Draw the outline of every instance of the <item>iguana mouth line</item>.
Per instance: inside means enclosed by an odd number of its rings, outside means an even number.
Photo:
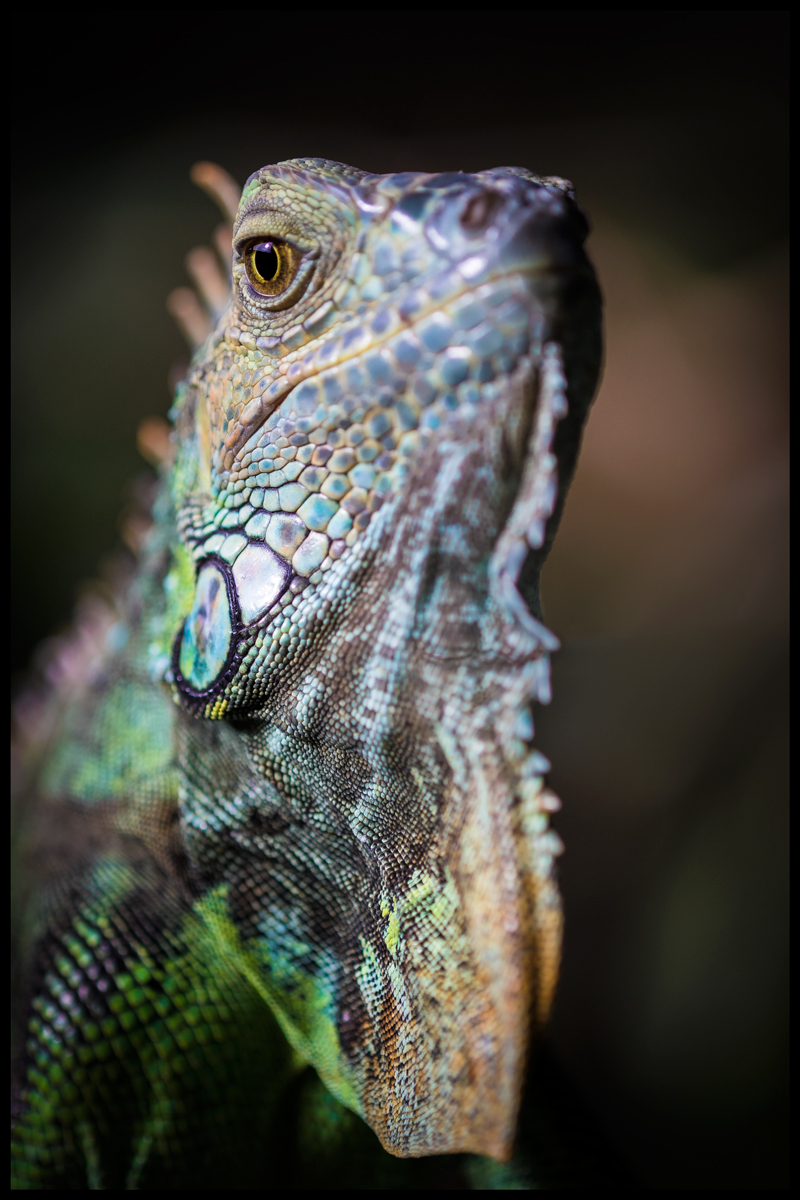
[[[412,318],[400,313],[401,325],[395,325],[384,334],[375,335],[371,339],[324,362],[312,361],[302,370],[303,364],[310,356],[316,359],[329,343],[323,340],[302,359],[289,365],[283,373],[263,390],[262,397],[269,395],[269,400],[263,403],[255,417],[240,427],[223,443],[224,459],[220,473],[220,481],[222,485],[237,459],[250,441],[274,412],[282,406],[287,398],[300,384],[385,346],[404,332],[414,332],[423,321],[441,309],[442,305],[434,302]],[[515,278],[530,284],[540,279],[550,279],[555,282],[566,277],[576,277],[581,273],[573,268],[557,267],[545,267],[530,271],[508,270],[495,273],[478,285],[467,286],[447,297],[447,304],[451,305],[482,288],[500,284]],[[355,325],[337,335],[336,341],[341,344],[349,337],[365,328]],[[542,330],[542,345],[547,337],[546,330]],[[402,305],[393,305],[390,311],[394,313]]]

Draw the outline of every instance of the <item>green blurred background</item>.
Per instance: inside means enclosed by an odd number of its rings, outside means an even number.
[[[145,467],[135,448],[138,424],[168,410],[168,374],[187,352],[164,307],[168,292],[187,281],[183,260],[192,246],[208,242],[219,215],[187,179],[194,160],[217,160],[240,181],[263,164],[294,156],[325,156],[375,171],[476,169],[512,163],[571,178],[594,226],[589,245],[608,302],[606,371],[542,592],[547,621],[564,642],[554,662],[554,702],[537,716],[537,742],[553,762],[552,784],[565,802],[556,824],[568,847],[560,868],[567,916],[564,968],[550,1036],[553,1046],[640,1187],[661,1189],[785,1189],[787,1128],[787,433],[787,12],[264,11],[47,11],[24,54],[28,89],[13,110],[12,671],[17,688],[43,639],[68,622],[82,587],[120,553],[120,518]]]

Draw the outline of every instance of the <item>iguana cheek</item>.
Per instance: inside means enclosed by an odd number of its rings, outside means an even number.
[[[291,577],[291,570],[288,564],[266,547],[251,542],[237,558],[234,564],[233,572],[243,623],[248,624],[264,614],[284,590]]]

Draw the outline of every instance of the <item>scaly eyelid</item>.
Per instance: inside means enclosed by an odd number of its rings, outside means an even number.
[[[287,245],[304,256],[318,257],[318,245],[288,222],[283,212],[261,210],[247,215],[235,231],[233,241],[234,253],[241,258],[248,247],[257,241],[272,241],[279,245]]]
[[[274,234],[263,234],[251,235],[234,246],[234,252],[238,258],[244,260],[249,252],[257,245],[270,242],[279,252],[288,250],[293,253],[298,262],[307,257],[307,252],[288,239]]]

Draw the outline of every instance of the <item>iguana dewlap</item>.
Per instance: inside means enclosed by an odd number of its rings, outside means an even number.
[[[21,1186],[66,1186],[77,1161],[103,1187],[121,1160],[116,1186],[143,1187],[183,1176],[178,1161],[195,1139],[200,1157],[211,1155],[214,1104],[230,1116],[232,1088],[263,1089],[264,1121],[299,1058],[312,1064],[334,1097],[366,1119],[393,1155],[416,1156],[464,1151],[505,1158],[513,1141],[529,1037],[546,1019],[558,971],[561,913],[552,863],[561,846],[547,819],[557,802],[542,782],[548,763],[532,746],[531,704],[549,700],[549,653],[558,643],[540,621],[537,579],[556,527],[600,363],[600,294],[582,246],[587,227],[567,183],[511,167],[476,173],[371,175],[324,160],[300,159],[264,168],[246,182],[233,230],[232,300],[196,356],[173,407],[175,458],[156,505],[154,530],[102,673],[68,715],[38,784],[40,811],[86,829],[71,866],[49,884],[30,917],[31,1024],[17,1128]],[[271,1033],[273,1015],[295,1053],[293,1060]]]

